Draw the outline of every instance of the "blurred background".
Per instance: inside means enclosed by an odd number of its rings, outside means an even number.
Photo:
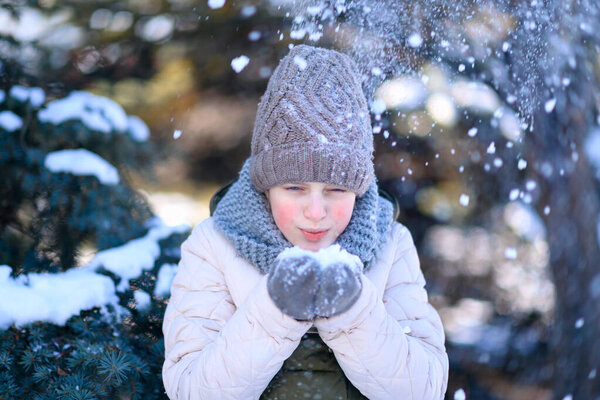
[[[149,398],[162,395],[159,379],[161,350],[160,321],[169,293],[157,289],[162,267],[177,264],[178,246],[188,230],[170,231],[159,238],[160,251],[138,275],[124,275],[101,260],[99,254],[154,232],[145,221],[156,214],[168,230],[183,223],[192,226],[207,217],[211,194],[235,178],[248,153],[257,104],[276,65],[294,44],[308,43],[349,53],[359,64],[372,113],[376,171],[380,185],[396,196],[401,208],[399,220],[410,229],[417,245],[431,301],[444,321],[451,367],[447,399],[600,399],[600,313],[597,306],[600,289],[598,200],[600,171],[598,5],[584,1],[433,1],[395,2],[391,1],[179,0],[41,0],[0,2],[0,125],[2,165],[0,265],[10,266],[4,284],[31,288],[33,273],[61,273],[90,266],[117,285],[130,282],[112,305],[128,315],[116,323],[105,322],[103,305],[82,306],[65,321],[4,318],[3,375],[0,398],[12,398],[12,392],[57,398],[78,392],[87,383],[91,398]],[[49,153],[86,147],[118,169],[120,194],[103,192],[101,176],[50,168]],[[56,102],[67,97],[81,109],[77,115],[63,111]],[[152,362],[130,358],[140,340]],[[96,354],[97,365],[85,364],[80,354]],[[101,199],[119,199],[122,215]],[[91,335],[85,343],[73,339],[83,331]],[[104,378],[96,383],[77,367]],[[90,343],[99,345],[97,353],[85,353]],[[127,388],[127,382],[136,382],[145,390]],[[79,90],[92,95],[77,103]],[[127,122],[121,127],[116,123],[122,116]],[[97,223],[105,218],[113,227]],[[104,134],[99,121],[109,125]],[[40,386],[52,383],[45,393]],[[28,283],[18,277],[30,275]]]

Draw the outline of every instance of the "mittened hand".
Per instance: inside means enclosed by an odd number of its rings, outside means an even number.
[[[268,278],[267,285],[268,292],[270,296],[279,309],[289,316],[298,320],[312,320],[315,316],[315,300],[319,287],[319,282],[321,275],[321,268],[317,260],[303,253],[296,256],[278,257],[275,262]]]
[[[342,313],[347,310],[357,301],[362,289],[360,277],[363,267],[362,263],[359,258],[340,249],[340,245],[334,245],[316,252],[306,251],[295,247],[286,250],[279,255],[274,264],[267,281],[267,287],[269,294],[278,308],[288,315],[298,320],[310,320],[316,317],[329,317]]]
[[[356,265],[341,262],[337,262],[323,267],[321,277],[320,287],[315,300],[315,314],[319,317],[331,317],[342,313],[348,310],[357,300],[360,295],[362,288],[360,277],[362,266],[360,263],[360,268]]]

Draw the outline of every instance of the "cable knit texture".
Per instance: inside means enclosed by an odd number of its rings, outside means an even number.
[[[288,247],[292,247],[277,227],[270,211],[266,197],[256,189],[250,179],[249,173],[251,160],[247,160],[240,172],[238,180],[233,184],[219,203],[214,214],[215,225],[233,244],[237,252],[262,272],[267,273],[279,253]],[[377,184],[373,182],[363,197],[357,197],[352,217],[348,225],[336,242],[344,249],[360,258],[366,270],[375,259],[378,251],[393,222],[393,205],[378,195]]]
[[[361,196],[367,191],[374,180],[372,131],[369,112],[356,65],[349,57],[336,51],[299,44],[293,48],[287,56],[283,58],[270,79],[265,93],[259,103],[253,132],[250,177],[257,189],[263,192],[276,185],[287,182],[321,182],[346,187]]]

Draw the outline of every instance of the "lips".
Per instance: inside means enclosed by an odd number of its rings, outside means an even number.
[[[328,230],[310,230],[300,229],[300,230],[306,239],[310,241],[318,241],[320,240],[327,234]]]

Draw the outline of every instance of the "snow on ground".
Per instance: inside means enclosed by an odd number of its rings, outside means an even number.
[[[10,277],[11,270],[10,266],[0,266],[0,329],[6,329],[12,324],[22,326],[33,322],[40,321],[63,325],[68,319],[84,310],[111,304],[118,308],[118,298],[115,290],[123,291],[129,287],[129,280],[136,278],[145,270],[151,269],[160,252],[157,242],[173,233],[186,231],[190,227],[184,226],[169,227],[164,224],[156,217],[152,222],[152,227],[146,236],[131,241],[119,247],[98,252],[92,261],[86,266],[55,274],[41,273],[33,273],[19,276],[15,278]],[[176,268],[166,264],[161,267],[156,287],[156,293],[167,296]],[[116,288],[111,278],[97,272],[101,266],[119,276],[121,280]],[[143,308],[148,306],[149,294],[135,292],[137,306]]]
[[[87,175],[96,176],[100,182],[106,185],[115,185],[119,183],[119,176],[115,167],[96,154],[84,149],[69,149],[52,152],[46,155],[44,166],[54,173],[63,172],[70,173],[76,175]]]
[[[0,129],[7,130],[5,131],[12,132],[22,128],[22,119],[11,111],[2,111],[0,114]]]

